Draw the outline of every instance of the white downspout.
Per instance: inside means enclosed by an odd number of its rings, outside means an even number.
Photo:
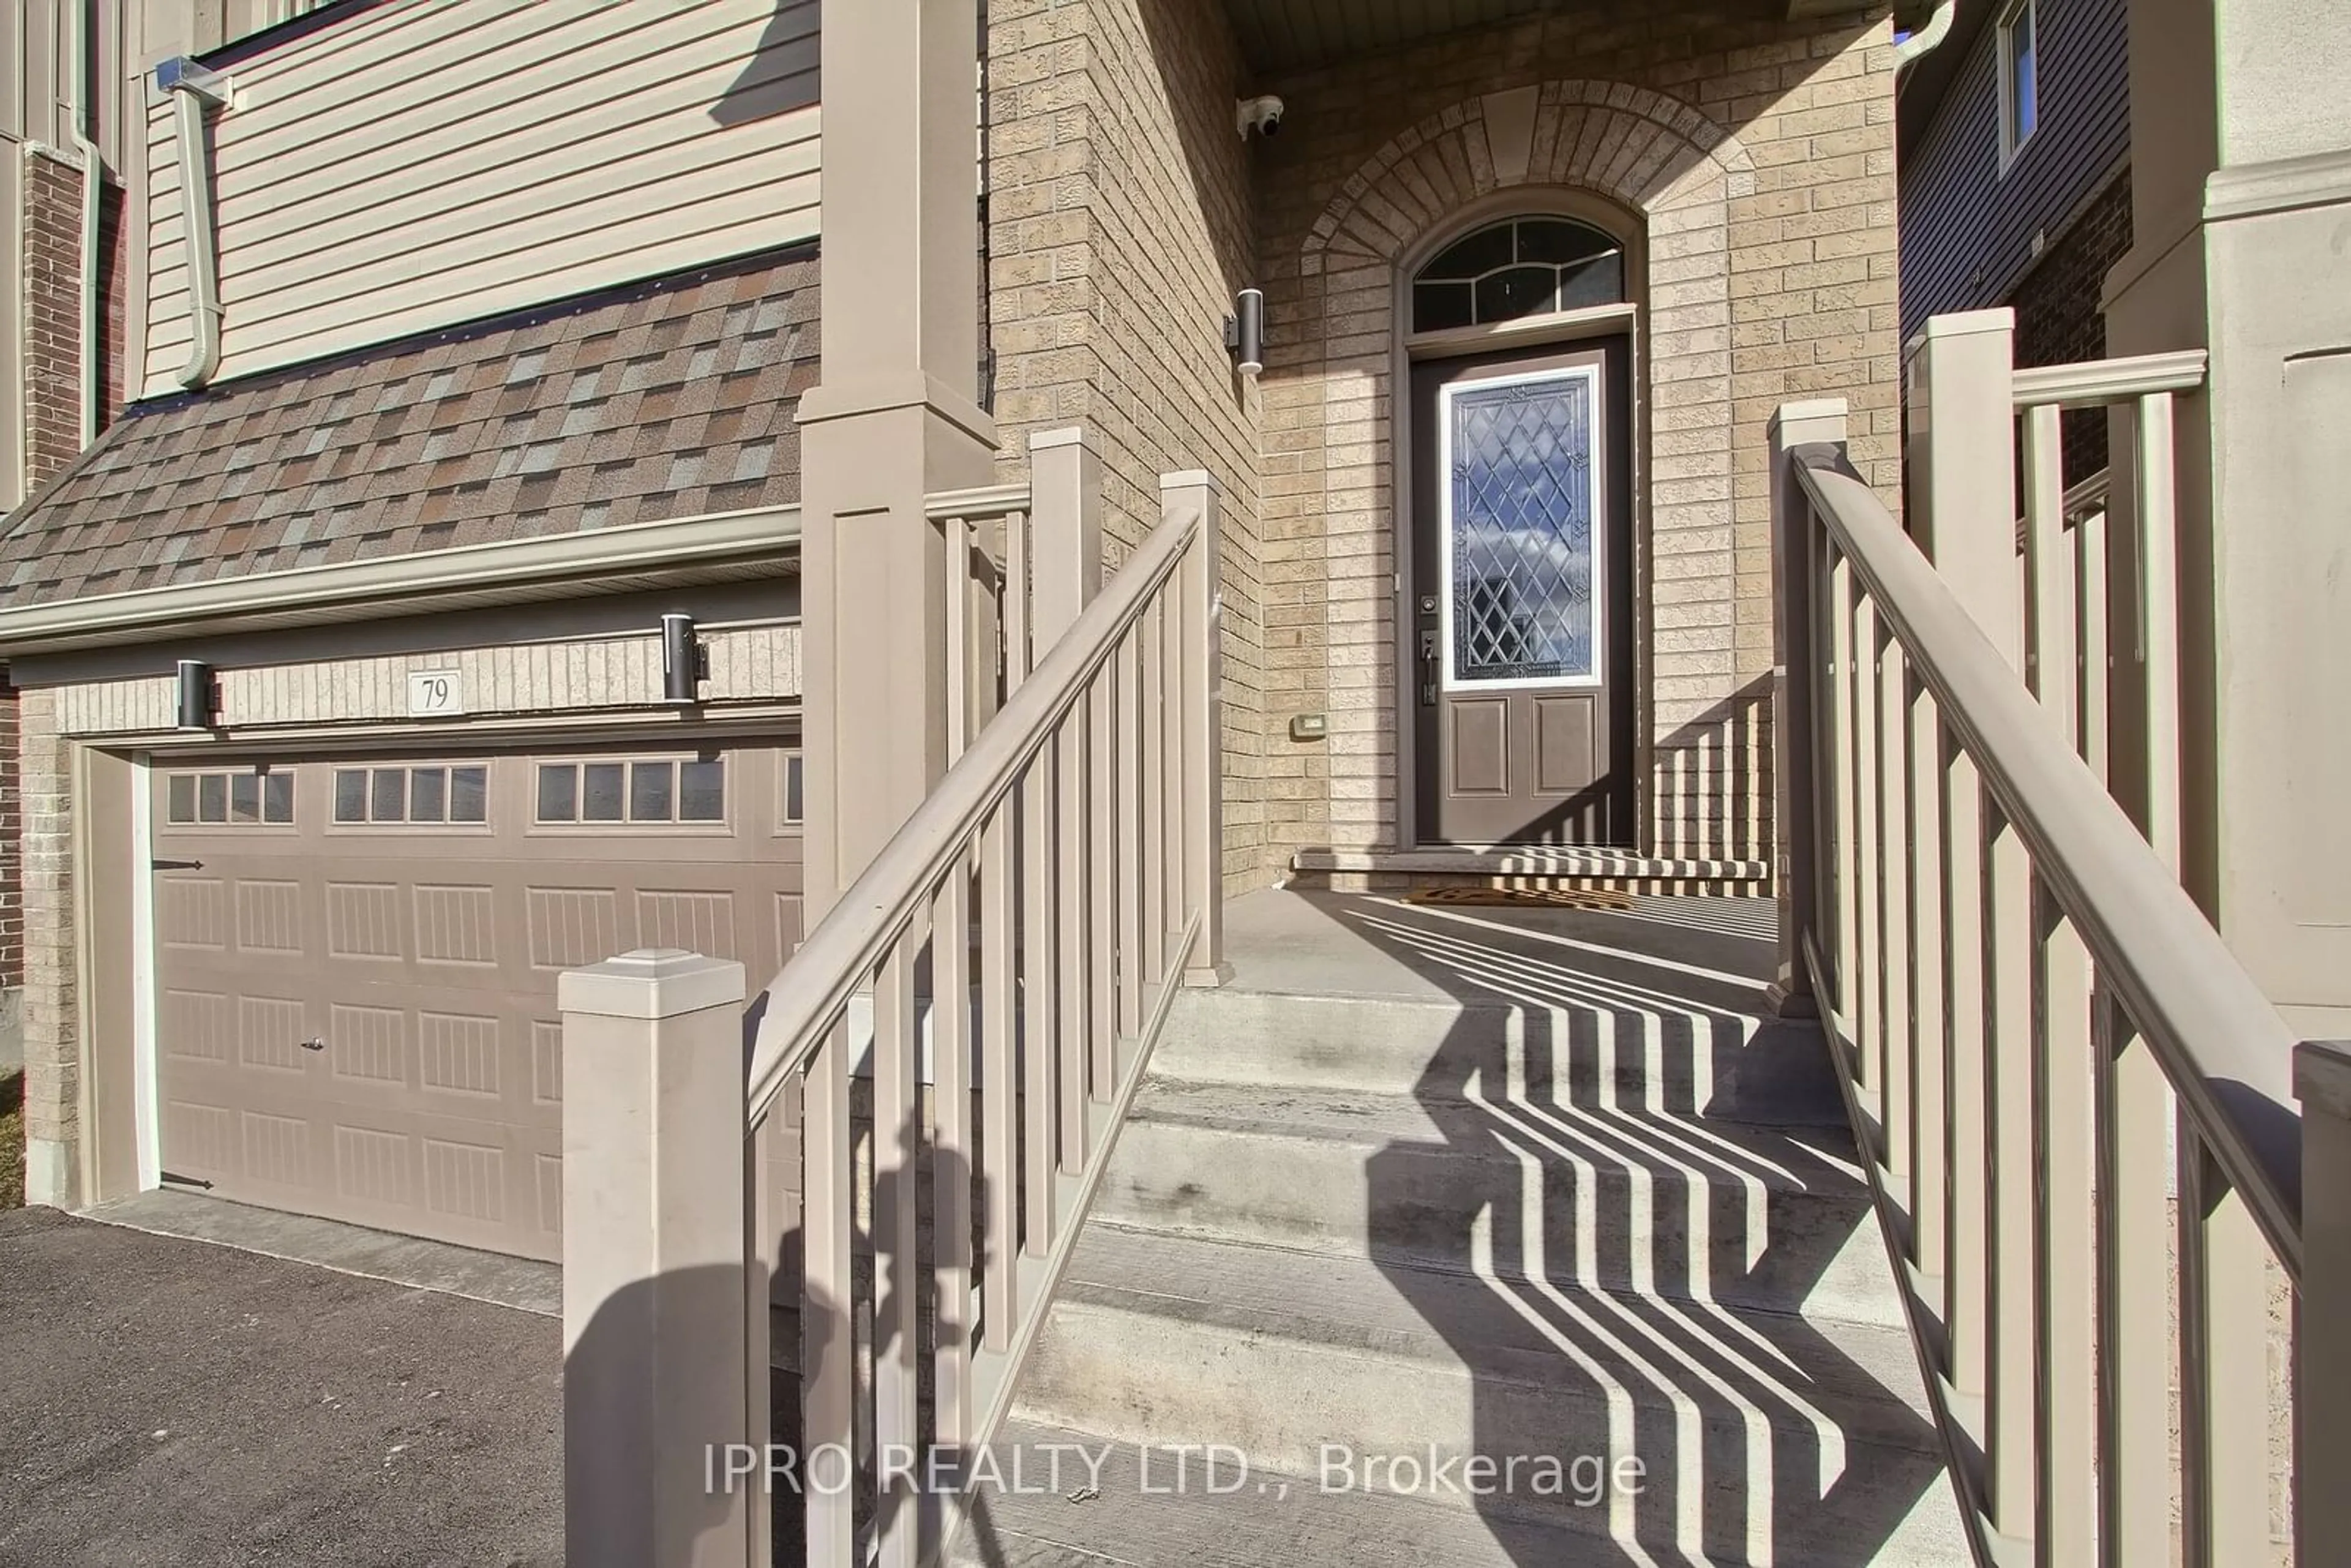
[[[206,111],[228,105],[228,79],[185,57],[165,61],[156,68],[157,88],[174,96],[183,239],[188,259],[192,340],[189,360],[175,377],[182,387],[193,391],[206,384],[218,368],[221,353],[222,308],[218,293],[218,267],[213,223],[213,197],[206,131]]]
[[[1949,34],[1955,18],[1957,0],[1939,0],[1927,25],[1893,46],[1896,75],[1940,45]]]
[[[97,96],[89,80],[92,57],[91,12],[85,0],[72,0],[73,44],[70,111],[72,144],[82,161],[83,179],[79,253],[79,446],[86,450],[97,436],[104,383],[103,368],[98,361],[99,338],[97,317],[100,300],[98,275],[102,171],[99,149],[89,132],[94,124]]]

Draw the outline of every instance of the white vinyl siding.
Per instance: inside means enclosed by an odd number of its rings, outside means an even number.
[[[656,0],[538,5],[400,0],[225,65],[235,104],[213,120],[225,380],[748,252],[812,239],[819,232],[818,8],[813,0]],[[144,392],[169,392],[191,340],[175,148],[169,104],[152,105],[151,284]]]

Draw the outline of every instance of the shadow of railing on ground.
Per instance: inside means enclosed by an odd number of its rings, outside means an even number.
[[[1586,911],[1501,922],[1364,901],[1332,902],[1333,916],[1462,1002],[1466,1010],[1423,1071],[1414,1093],[1438,1134],[1435,1143],[1393,1143],[1370,1162],[1371,1249],[1384,1273],[1474,1372],[1472,1451],[1531,1477],[1544,1456],[1609,1480],[1588,1503],[1518,1490],[1479,1500],[1489,1518],[1550,1517],[1583,1506],[1575,1524],[1615,1542],[1595,1560],[1871,1563],[1938,1476],[1931,1427],[1825,1332],[1838,1290],[1884,1262],[1817,1031],[1753,1018],[1762,998],[1751,938],[1695,928],[1674,938],[1676,953],[1720,951],[1725,967],[1609,956],[1610,945],[1638,950],[1637,926]],[[1512,1042],[1497,1009],[1516,1009],[1520,1038]],[[1615,1468],[1637,1456],[1643,1474]]]

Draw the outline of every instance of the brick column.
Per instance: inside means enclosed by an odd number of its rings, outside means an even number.
[[[26,1141],[26,1201],[69,1207],[79,1201],[78,1162],[80,1072],[77,1020],[78,983],[73,921],[73,831],[68,749],[58,733],[52,695],[37,690],[22,695],[17,758],[21,760],[23,877],[26,936],[22,1008],[26,1061],[24,1114]]]

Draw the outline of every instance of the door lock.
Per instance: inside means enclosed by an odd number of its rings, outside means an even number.
[[[1437,667],[1439,630],[1438,599],[1434,594],[1418,595],[1419,645],[1418,653],[1421,668],[1419,700],[1422,707],[1437,706],[1438,685]]]

